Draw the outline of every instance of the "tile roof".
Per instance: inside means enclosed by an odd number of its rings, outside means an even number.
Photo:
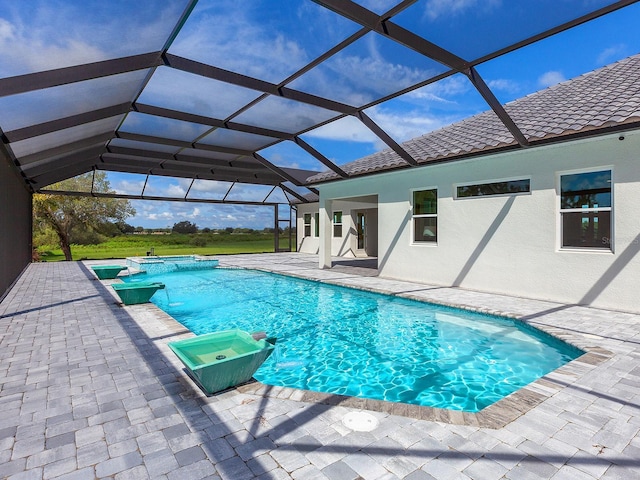
[[[530,142],[555,139],[580,132],[595,131],[610,127],[640,122],[640,54],[623,60],[556,85],[506,104],[505,109]],[[421,164],[467,156],[474,153],[486,152],[507,147],[516,147],[517,143],[493,111],[490,110],[403,143],[402,147]],[[340,166],[344,171],[353,176],[409,166],[400,156],[388,149]],[[331,170],[310,176],[306,182],[315,183],[341,178]]]

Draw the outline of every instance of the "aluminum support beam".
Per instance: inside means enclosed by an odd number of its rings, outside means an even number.
[[[49,190],[43,188],[36,191],[38,193],[54,195],[88,197],[136,200],[166,201],[175,202],[200,203],[215,204],[251,205],[256,206],[273,206],[278,203],[268,202],[236,201],[230,200],[202,199],[198,199],[178,197],[162,197],[138,195],[119,194],[100,192],[79,192],[71,191]]]
[[[153,52],[144,54],[114,59],[74,66],[0,79],[0,97],[28,92],[97,78],[151,68],[163,65],[163,61],[159,52]]]
[[[75,152],[68,155],[31,163],[23,166],[22,169],[27,177],[31,177],[45,173],[54,171],[58,169],[63,169],[81,162],[92,162],[96,161],[104,150],[103,145],[98,145],[93,147]]]
[[[471,62],[470,65],[474,67],[478,65],[513,51],[540,41],[562,32],[618,10],[638,2],[638,0],[619,0],[594,11],[532,36],[503,48],[492,52]]]
[[[168,54],[164,56],[167,65],[177,69],[198,75],[250,89],[311,105],[340,113],[352,115],[356,113],[356,108],[345,104],[289,88],[279,86],[275,84],[233,72],[209,65],[204,64],[174,55]]]
[[[131,103],[123,103],[121,104],[112,106],[92,111],[66,117],[6,132],[5,135],[10,142],[15,142],[69,128],[71,128],[92,122],[124,114],[129,112],[131,108]]]
[[[31,183],[33,184],[33,188],[43,188],[49,185],[92,171],[93,166],[87,162],[67,167],[63,169],[59,169],[30,178]]]
[[[465,73],[471,82],[489,105],[516,140],[520,146],[525,147],[529,146],[529,142],[521,131],[489,88],[484,81],[473,67],[471,67]]]
[[[303,186],[303,184],[297,179],[279,167],[278,167],[270,162],[268,160],[257,153],[253,153],[253,157],[264,166],[278,175],[284,180],[288,181],[292,183],[297,186]]]
[[[400,44],[432,59],[458,72],[463,73],[468,77],[474,86],[521,146],[528,146],[528,141],[485,83],[467,61],[413,33],[383,18],[363,7],[349,0],[313,0],[318,3]],[[395,152],[402,156],[400,152]]]
[[[294,142],[306,151],[321,163],[339,175],[344,178],[349,177],[345,172],[314,148],[295,134],[258,127],[243,124],[235,122],[212,118],[143,104],[135,104],[133,110],[143,113],[178,120],[207,125],[218,128],[222,128],[245,133],[271,137],[280,140],[289,140]]]
[[[95,166],[100,170],[148,175],[155,175],[165,177],[185,178],[190,179],[194,178],[202,180],[226,182],[237,182],[245,184],[258,185],[278,185],[281,180],[279,177],[266,177],[262,175],[254,175],[248,176],[231,173],[214,173],[205,171],[196,173],[189,171],[156,167],[150,168],[147,166],[138,164],[134,165],[127,163],[122,163],[114,161],[115,159],[108,158],[102,163],[97,163]]]
[[[233,122],[227,122],[223,120],[164,108],[144,104],[136,103],[134,106],[134,110],[141,113],[172,119],[211,126],[211,127],[222,128],[258,135],[271,137],[275,139],[288,140],[292,140],[295,134],[270,129]]]
[[[341,15],[402,45],[458,71],[462,71],[468,67],[467,62],[454,54],[403,28],[350,0],[313,0],[317,3]]]
[[[66,155],[95,146],[101,145],[105,149],[107,143],[113,136],[113,131],[109,131],[101,134],[63,145],[29,155],[21,157],[18,159],[21,165],[25,166],[32,163],[42,161],[54,161],[58,157]]]
[[[278,204],[275,204],[274,207],[274,252],[278,252],[279,250],[279,208]]]
[[[295,143],[317,159],[324,165],[330,169],[343,178],[348,178],[349,176],[347,173],[318,151],[298,136],[293,139]]]
[[[407,152],[393,139],[369,117],[365,113],[360,111],[357,116],[362,122],[366,126],[384,142],[397,154],[406,162],[410,165],[417,166],[418,162]]]
[[[307,199],[303,196],[294,191],[285,185],[280,183],[280,187],[284,192],[289,194],[293,196],[299,200],[303,203],[310,203],[310,200]]]

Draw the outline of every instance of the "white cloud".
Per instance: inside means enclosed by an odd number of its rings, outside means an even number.
[[[372,58],[354,56],[344,57],[335,62],[332,66],[333,73],[339,80],[338,86],[330,81],[324,84],[329,89],[335,91],[336,86],[344,91],[337,96],[353,105],[361,105],[376,98],[420,82],[432,75],[433,72],[397,63],[390,62],[384,59],[379,52],[370,49],[372,53]]]
[[[230,114],[259,96],[258,92],[180,71],[167,67],[160,67],[156,71],[142,93],[139,102],[148,103],[178,110],[182,110],[202,115],[215,116],[219,118],[225,118]]]
[[[24,31],[19,25],[11,23],[5,19],[0,18],[0,49],[3,53],[3,59],[0,63],[1,76],[8,76],[52,69],[70,65],[80,64],[102,60],[106,57],[105,53],[98,48],[83,41],[69,38],[60,40],[54,43],[44,35],[39,34],[37,29]]]
[[[172,220],[174,217],[173,213],[165,211],[161,212],[156,212],[148,214],[146,217],[149,220]]]
[[[429,64],[410,55],[402,58],[397,57],[386,48],[386,42],[375,35],[368,35],[361,42],[354,44],[354,49],[348,49],[338,54],[292,83],[292,87],[356,106],[362,105],[391,93],[420,82],[437,72],[424,66]]]
[[[173,197],[184,197],[186,193],[186,189],[181,186],[181,185],[180,185],[173,184],[169,185],[165,192],[166,196]]]
[[[259,125],[263,122],[269,125],[269,127],[274,129],[293,133],[310,127],[313,125],[329,119],[338,115],[336,112],[331,111],[311,105],[275,96],[270,96],[236,117],[235,120],[241,123],[247,123],[251,125]]]
[[[453,97],[465,94],[472,90],[472,86],[469,80],[465,77],[461,75],[454,75],[411,92],[407,94],[408,98],[433,101],[441,103],[456,103],[448,97]]]
[[[250,16],[255,12],[241,2],[232,1],[228,2],[216,2],[216,5],[209,8],[196,8],[197,13],[192,14],[188,24],[188,29],[183,29],[170,51],[202,61],[210,62],[227,69],[255,77],[278,81],[293,73],[292,65],[303,65],[309,60],[304,48],[296,42],[287,38],[271,29],[267,23],[257,21]]]
[[[420,136],[454,122],[459,119],[459,116],[437,115],[421,110],[416,109],[407,111],[394,111],[378,106],[370,109],[366,112],[398,142],[403,142]]]
[[[113,186],[112,184],[111,188],[118,194],[133,195],[140,195],[144,186],[144,181],[137,181],[121,180]]]
[[[195,207],[191,213],[187,215],[190,218],[195,219],[200,218],[201,214],[201,209],[197,207]]]
[[[182,221],[190,221],[194,223],[200,228],[211,228],[242,227],[260,229],[273,226],[273,207],[268,207],[212,204],[200,203],[187,205],[176,202],[134,200],[132,203],[137,212],[136,216],[130,218],[126,221],[135,226],[141,226],[145,228],[170,228],[176,223]]]
[[[343,141],[365,143],[374,143],[379,141],[379,138],[361,122],[357,119],[349,116],[318,128],[311,131],[306,134],[312,137],[337,141]]]
[[[500,0],[430,0],[426,3],[425,12],[426,16],[431,20],[435,20],[441,17],[447,16],[451,17],[462,14],[471,9],[480,9],[487,11],[501,5],[502,1]]]
[[[396,51],[391,50],[387,41],[376,35],[370,34],[291,83],[291,87],[355,106],[360,106],[391,93],[418,83],[438,73],[430,67],[428,61],[412,54],[398,56]]]
[[[231,182],[218,181],[197,179],[193,184],[191,188],[190,192],[204,192],[214,194],[222,194],[226,193],[232,184]]]
[[[512,80],[506,79],[494,79],[487,82],[488,86],[493,90],[497,91],[501,91],[513,94],[517,93],[522,89],[518,82]]]
[[[566,81],[566,79],[562,73],[558,71],[548,71],[541,75],[538,80],[539,85],[543,87],[549,87],[562,82]]]
[[[286,159],[283,155],[279,154],[273,154],[268,157],[268,159],[270,162],[280,167],[291,168],[300,168],[299,162],[290,159]]]
[[[252,201],[259,202],[264,201],[265,197],[269,194],[273,187],[268,185],[263,185],[241,184],[237,183],[231,190],[226,198],[229,200]]]
[[[596,64],[600,66],[608,64],[621,58],[626,55],[627,47],[625,44],[618,44],[605,49],[597,56]]]
[[[177,2],[163,2],[157,1],[109,3],[105,8],[87,3],[50,0],[33,0],[27,9],[24,2],[3,2],[0,21],[0,49],[3,53],[0,59],[0,71],[3,77],[92,62],[160,49],[175,22],[175,17],[180,7]]]

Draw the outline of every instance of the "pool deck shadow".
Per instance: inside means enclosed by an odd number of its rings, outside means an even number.
[[[559,376],[573,377],[588,374],[589,370],[611,357],[611,352],[599,348],[595,348],[573,361],[513,393],[478,412],[470,412],[436,408],[418,405],[339,395],[282,387],[275,387],[257,382],[253,382],[237,387],[239,392],[276,398],[286,398],[302,402],[342,406],[379,412],[422,420],[493,429],[499,429],[509,424],[568,385],[553,379]]]
[[[318,270],[317,255],[279,254],[220,256],[221,265],[234,268],[256,268],[365,289],[519,318],[583,349],[588,353],[476,414],[471,414],[330,395],[251,383],[206,397],[184,371],[166,343],[192,334],[152,304],[120,306],[108,281],[98,281],[86,267],[76,262],[30,265],[0,306],[0,478],[44,478],[261,479],[310,478],[318,479],[483,478],[573,478],[640,479],[637,467],[640,456],[640,316],[630,314],[363,276],[345,266],[338,270]],[[342,420],[352,411],[367,411],[380,422],[371,432],[353,431]]]

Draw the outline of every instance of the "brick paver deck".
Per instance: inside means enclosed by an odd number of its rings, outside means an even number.
[[[339,266],[331,270],[318,270],[316,256],[300,254],[268,254],[221,257],[221,265],[261,268],[340,284],[516,316],[590,351],[587,355],[549,375],[510,398],[475,416],[312,394],[303,391],[252,384],[214,396],[204,396],[187,377],[166,342],[191,334],[152,305],[120,307],[106,281],[98,281],[86,265],[79,263],[32,263],[0,305],[0,478],[21,479],[201,479],[400,479],[640,479],[640,316],[623,313],[381,279],[357,267]],[[370,432],[353,431],[343,419],[348,412],[368,411],[380,424]]]

